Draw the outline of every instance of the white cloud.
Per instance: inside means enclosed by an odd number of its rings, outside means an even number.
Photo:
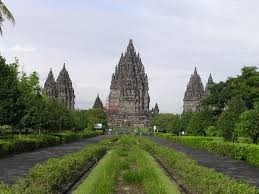
[[[196,65],[205,83],[210,72],[211,72],[215,81],[223,80],[230,76],[238,75],[242,66],[258,64],[259,58],[258,52],[259,48],[259,41],[258,37],[259,27],[257,20],[259,13],[257,9],[259,5],[258,0],[252,0],[248,2],[243,0],[194,0],[144,0],[140,1],[134,0],[119,1],[115,0],[108,1],[98,0],[94,1],[86,0],[65,1],[20,0],[18,1],[9,1],[7,5],[13,11],[16,18],[16,27],[4,28],[4,37],[0,39],[0,46],[8,49],[0,50],[7,60],[12,60],[15,56],[19,58],[27,71],[37,70],[42,80],[46,79],[49,68],[53,67],[53,72],[57,75],[61,69],[64,62],[68,62],[67,67],[75,87],[77,105],[82,108],[91,107],[99,91],[104,102],[108,95],[111,76],[118,61],[121,53],[125,51],[129,38],[133,38],[136,50],[139,51],[150,81],[150,88],[151,106],[158,101],[161,112],[180,112],[182,108],[182,100],[190,74]]]
[[[28,46],[26,46],[17,44],[15,45],[14,45],[10,47],[6,48],[5,46],[5,48],[1,48],[0,50],[3,52],[14,52],[19,54],[20,53],[28,53],[35,52],[36,50],[36,48]]]
[[[24,46],[20,45],[15,45],[9,49],[10,51],[19,52],[34,52],[37,50],[35,48],[31,47]]]

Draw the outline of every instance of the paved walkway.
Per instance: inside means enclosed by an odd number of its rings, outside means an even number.
[[[14,183],[17,178],[26,175],[26,174],[30,168],[34,166],[35,164],[44,162],[50,158],[54,158],[61,157],[69,153],[70,153],[78,151],[86,145],[90,144],[94,144],[100,141],[112,137],[109,135],[102,135],[97,137],[87,138],[76,142],[50,147],[41,149],[29,152],[13,155],[5,158],[0,159],[0,181],[2,181],[5,183],[10,184]]]
[[[176,150],[184,153],[194,160],[198,161],[199,164],[204,166],[207,167],[215,169],[215,170],[231,177],[238,180],[242,180],[247,182],[252,185],[257,186],[255,187],[259,188],[259,167],[257,167],[250,165],[243,161],[232,159],[227,157],[221,156],[201,150],[194,149],[181,144],[176,143],[171,140],[164,139],[156,137],[150,136],[148,138],[163,146],[164,146],[175,149]]]

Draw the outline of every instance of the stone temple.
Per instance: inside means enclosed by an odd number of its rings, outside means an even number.
[[[75,101],[74,88],[73,90],[72,82],[69,75],[68,71],[66,70],[65,63],[56,81],[55,80],[52,70],[51,68],[44,86],[44,91],[47,96],[59,99],[61,102],[65,104],[68,108],[73,110],[74,109]]]
[[[99,94],[98,94],[93,106],[94,109],[104,109],[103,104],[99,96]]]
[[[210,75],[207,83],[205,88],[204,90],[203,84],[201,80],[200,76],[197,71],[197,70],[196,66],[193,74],[192,74],[185,93],[183,101],[184,102],[183,107],[183,112],[197,112],[201,110],[202,104],[202,100],[210,93],[209,88],[213,83],[213,80],[211,74]]]
[[[149,88],[148,83],[148,77],[146,73],[139,54],[137,54],[134,48],[132,40],[130,40],[127,49],[125,53],[126,54],[122,53],[118,64],[115,68],[115,72],[112,76],[110,91],[106,108],[107,113],[108,117],[108,122],[109,126],[117,127],[121,126],[138,127],[144,127],[149,125],[151,120],[154,115],[159,113],[151,112],[149,108],[150,104]],[[160,111],[159,110],[157,105],[156,111]]]

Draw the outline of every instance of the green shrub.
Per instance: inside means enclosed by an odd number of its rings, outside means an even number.
[[[11,188],[3,183],[3,182],[0,181],[0,193],[3,194],[12,194]]]
[[[186,145],[191,147],[205,150],[211,152],[216,153],[223,156],[227,156],[238,160],[242,160],[246,161],[251,164],[253,164],[259,166],[259,147],[258,145],[248,144],[238,143],[234,143],[219,141],[214,141],[214,138],[208,137],[197,137],[193,136],[177,137],[166,134],[162,135],[160,134],[157,136],[169,139]]]
[[[89,137],[91,137],[104,134],[105,133],[101,130],[94,130],[94,131],[90,129],[87,129],[83,130],[83,131],[79,133],[82,138]]]
[[[243,143],[252,144],[252,140],[250,138],[240,137],[239,137],[237,141],[239,143]]]
[[[59,138],[53,136],[47,135],[43,135],[45,136],[27,136],[29,137],[24,136],[20,137],[16,137],[13,139],[8,140],[4,140],[0,141],[0,155],[4,155],[14,153],[19,153],[21,152],[33,150],[39,148],[57,145],[61,143],[62,143],[59,139]]]
[[[100,135],[104,132],[100,131],[93,131],[85,130],[83,131],[78,133],[70,131],[66,131],[61,133],[53,133],[45,135],[34,135],[20,136],[22,137],[16,136],[12,139],[0,140],[0,156],[1,156],[14,153],[19,153],[23,152],[37,149],[61,144],[70,142],[75,141],[82,138],[91,137],[95,136]]]
[[[195,161],[190,159],[184,154],[176,151],[172,149],[160,146],[148,140],[141,140],[140,143],[143,149],[149,152],[156,158],[172,173],[177,176],[182,183],[190,190],[194,193],[224,193],[247,194],[247,193],[251,194],[259,192],[255,187],[251,186],[246,183],[239,181],[234,180],[229,177],[215,171],[215,170],[211,169],[201,166]]]
[[[88,145],[84,148],[78,152],[67,155],[61,158],[53,158],[49,160],[43,164],[38,164],[33,167],[29,172],[26,177],[19,180],[12,186],[12,193],[19,194],[21,193],[26,194],[35,194],[56,193],[62,189],[66,185],[74,179],[88,163],[105,154],[108,149],[109,149],[110,145],[113,145],[114,140],[105,140],[95,145]]]
[[[56,133],[50,133],[50,135],[54,136],[59,137],[62,142],[64,143],[68,143],[74,141],[75,141],[81,138],[81,136],[79,134],[72,131],[64,131],[66,132]]]

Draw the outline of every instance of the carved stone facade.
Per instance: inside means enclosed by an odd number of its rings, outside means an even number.
[[[50,97],[56,98],[60,100],[62,102],[70,109],[74,109],[75,101],[74,89],[73,88],[71,79],[70,79],[68,71],[66,70],[65,63],[62,69],[56,81],[55,81],[52,70],[50,70],[46,81],[44,85],[44,92]]]
[[[132,40],[130,40],[125,54],[122,53],[118,64],[115,68],[115,72],[112,76],[110,91],[106,108],[108,116],[108,121],[110,126],[122,126],[141,127],[148,126],[150,121],[152,117],[152,113],[149,109],[150,100],[149,93],[148,78],[141,60],[140,55],[136,53],[133,44]]]
[[[101,109],[105,108],[103,106],[103,104],[99,96],[99,94],[98,94],[93,106],[93,108],[97,108]]]
[[[183,112],[197,112],[201,110],[202,100],[210,93],[209,90],[210,85],[213,84],[213,80],[211,74],[208,80],[205,90],[204,89],[203,84],[201,80],[200,76],[197,71],[196,66],[193,74],[192,74],[189,82],[187,86],[187,89],[184,96],[183,103],[184,101],[183,108]]]

